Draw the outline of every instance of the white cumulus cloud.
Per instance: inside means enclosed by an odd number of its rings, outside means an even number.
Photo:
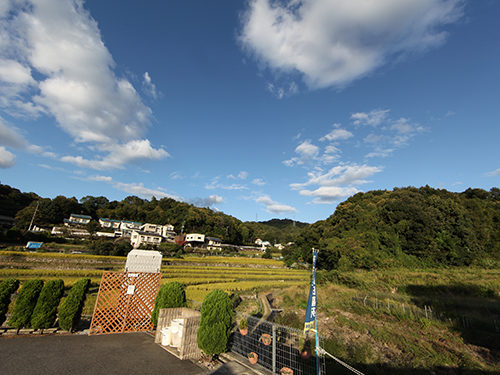
[[[143,102],[131,83],[126,78],[117,76],[114,71],[115,62],[103,42],[96,22],[83,7],[83,0],[28,0],[23,2],[11,1],[2,11],[9,16],[0,18],[0,108],[13,116],[36,117],[42,114],[52,116],[62,130],[69,134],[75,142],[82,144],[90,151],[96,149],[106,155],[96,155],[96,160],[87,160],[81,156],[65,156],[62,160],[84,167],[100,169],[123,167],[123,163],[149,159],[157,160],[169,156],[165,150],[153,148],[148,141],[143,139],[152,118],[152,111]],[[144,76],[144,82],[150,93],[156,94],[156,90],[147,72]],[[129,154],[124,156],[124,149]]]
[[[442,30],[443,26],[457,21],[463,14],[463,0],[408,0],[404,1],[386,0],[373,1],[369,0],[250,0],[246,9],[241,18],[242,25],[239,38],[242,48],[262,65],[279,72],[291,73],[298,72],[309,88],[339,87],[368,74],[376,69],[408,52],[420,52],[443,44],[448,34]]]

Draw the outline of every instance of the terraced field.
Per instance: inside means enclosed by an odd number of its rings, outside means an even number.
[[[188,257],[184,259],[164,259],[161,270],[162,274],[162,283],[177,281],[185,286],[188,300],[201,302],[207,293],[215,289],[220,289],[229,293],[238,292],[257,292],[261,290],[287,287],[297,285],[307,286],[310,281],[310,273],[306,271],[286,269],[281,261],[242,257]],[[0,256],[0,280],[10,277],[16,277],[22,282],[27,279],[38,278],[45,280],[62,278],[67,288],[71,287],[79,278],[88,277],[92,282],[92,292],[88,299],[84,313],[88,315],[92,313],[93,305],[103,271],[123,271],[127,257],[110,257],[79,254],[37,253],[5,251],[1,251]]]

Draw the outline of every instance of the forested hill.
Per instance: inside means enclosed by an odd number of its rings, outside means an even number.
[[[188,232],[202,233],[206,235],[219,238],[226,244],[243,245],[251,245],[257,237],[270,242],[283,243],[293,241],[299,235],[300,229],[309,224],[297,222],[294,226],[293,221],[275,219],[268,222],[248,222],[244,223],[238,219],[220,212],[167,198],[146,200],[136,196],[130,196],[120,201],[110,201],[105,197],[86,196],[78,200],[74,197],[57,196],[53,199],[40,197],[34,193],[24,193],[15,188],[0,184],[0,215],[15,217],[19,229],[27,230],[35,210],[38,206],[34,224],[38,226],[48,226],[59,225],[72,214],[83,214],[91,216],[95,220],[106,218],[156,224],[173,224],[177,233]]]
[[[272,244],[277,243],[286,244],[290,242],[294,242],[297,237],[303,228],[309,226],[309,224],[288,219],[273,219],[265,222],[244,222],[245,225],[253,235],[254,239],[257,238],[271,242]]]
[[[318,267],[328,269],[368,269],[392,267],[423,267],[476,265],[482,267],[498,267],[500,263],[500,189],[492,188],[489,192],[481,189],[469,189],[461,193],[454,193],[441,189],[434,189],[427,186],[419,188],[396,188],[392,191],[372,191],[365,193],[358,193],[339,205],[334,213],[327,220],[314,223],[302,231],[294,246],[284,251],[285,260],[289,264],[300,260],[311,262],[311,247],[320,249]]]

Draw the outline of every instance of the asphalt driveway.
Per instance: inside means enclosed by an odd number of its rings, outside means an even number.
[[[136,333],[112,334],[94,336],[80,335],[62,335],[18,337],[0,337],[0,369],[1,374],[18,375],[37,375],[62,374],[69,375],[73,374],[84,375],[108,374],[127,375],[151,374],[194,375],[202,374],[208,372],[190,361],[186,360],[181,361],[154,343],[154,338],[148,334],[143,332]]]

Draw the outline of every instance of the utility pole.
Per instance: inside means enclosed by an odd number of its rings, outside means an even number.
[[[39,206],[39,202],[38,200],[37,205],[35,211],[31,220],[30,225],[28,231],[31,231],[32,225],[37,211]]]

